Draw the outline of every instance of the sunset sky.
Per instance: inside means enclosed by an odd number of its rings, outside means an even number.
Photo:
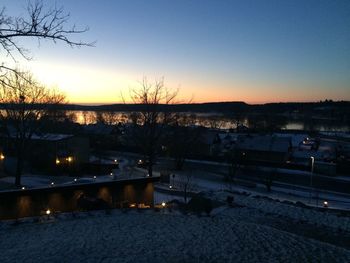
[[[83,34],[73,37],[88,42],[97,41],[95,47],[71,48],[61,43],[54,44],[47,41],[36,42],[30,39],[22,39],[20,43],[31,50],[32,60],[28,62],[19,60],[21,67],[32,70],[39,80],[50,86],[55,86],[64,91],[72,103],[117,103],[121,101],[121,92],[127,97],[129,89],[139,87],[139,82],[145,76],[151,81],[164,76],[168,88],[180,89],[180,100],[186,101],[193,97],[193,102],[222,101],[244,101],[250,103],[256,103],[294,101],[315,101],[327,99],[340,100],[350,100],[350,1],[294,0],[289,1],[273,0],[255,0],[229,1],[217,0],[177,1],[95,0],[52,0],[44,1],[46,6],[63,6],[65,10],[71,14],[70,22],[82,27],[88,26],[90,30]],[[1,0],[0,7],[5,5],[8,15],[24,15],[27,1],[17,0]],[[4,61],[4,53],[0,53]]]

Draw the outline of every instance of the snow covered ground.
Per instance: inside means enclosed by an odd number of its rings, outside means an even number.
[[[177,211],[165,209],[159,212],[151,210],[122,212],[114,209],[109,215],[103,211],[68,214],[60,214],[49,220],[27,219],[21,224],[13,224],[13,222],[0,222],[0,250],[2,262],[194,262],[350,262],[350,218],[327,212],[316,211],[274,201],[245,195],[233,194],[237,207],[232,208],[225,205],[215,209],[210,217],[205,216],[183,215]],[[211,193],[211,198],[223,201],[230,193],[220,191]]]
[[[133,210],[129,211],[113,210],[109,214],[104,211],[67,213],[54,215],[48,221],[46,217],[23,219],[19,222],[11,221],[0,221],[0,248],[1,262],[350,262],[350,220],[349,213],[299,207],[289,202],[281,202],[264,197],[259,197],[257,192],[245,194],[245,189],[238,187],[228,187],[226,183],[194,178],[195,189],[210,191],[211,198],[225,203],[227,195],[234,195],[235,208],[224,205],[215,209],[210,216],[183,215],[179,211],[164,209],[158,212],[153,210]],[[155,203],[167,202],[177,197],[155,192]],[[286,201],[295,197],[288,198],[279,193],[273,193],[273,198]],[[28,178],[28,183],[36,186],[40,183],[34,178]],[[235,192],[226,192],[229,188]],[[135,171],[142,173],[141,168]],[[49,184],[45,180],[42,184]]]

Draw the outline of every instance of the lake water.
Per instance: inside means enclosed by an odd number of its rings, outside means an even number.
[[[103,118],[108,124],[116,124],[120,122],[123,123],[131,122],[129,112],[119,112],[107,113],[105,112],[97,113],[93,111],[71,111],[70,113],[74,115],[74,120],[81,124],[89,124],[96,123],[99,118]],[[350,132],[350,127],[344,124],[338,124],[333,122],[329,123],[314,123],[311,128],[309,123],[297,120],[288,120],[286,124],[283,127],[283,129],[288,130],[312,130],[321,131],[344,132]],[[224,117],[217,114],[212,114],[194,113],[195,119],[193,124],[202,126],[210,128],[219,128],[224,129],[235,128],[236,125],[230,120]],[[241,123],[249,127],[249,122],[247,118]],[[188,116],[192,115],[189,112]]]

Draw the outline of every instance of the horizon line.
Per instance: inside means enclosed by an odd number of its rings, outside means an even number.
[[[250,103],[243,101],[213,101],[199,102],[183,103],[183,102],[171,104],[172,105],[189,105],[194,104],[192,105],[200,104],[204,104],[225,103],[243,103],[249,105],[256,105],[277,104],[284,104],[297,103],[295,104],[302,103],[315,103],[326,102],[326,100],[318,100],[316,101],[290,101],[270,102],[255,102]],[[117,105],[121,105],[126,104],[124,105],[129,105],[136,104],[134,105],[141,104],[141,103],[131,103],[126,102],[126,103],[122,102],[110,103],[106,102],[96,103],[83,102],[85,103],[73,102],[68,102],[67,104],[71,105],[86,106],[100,106]],[[350,102],[350,101],[346,100],[329,100],[327,101],[334,102]]]

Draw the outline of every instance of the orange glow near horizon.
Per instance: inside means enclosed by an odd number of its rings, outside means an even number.
[[[56,87],[66,95],[69,103],[98,105],[101,104],[132,103],[130,96],[131,89],[140,87],[140,80],[143,76],[136,76],[135,74],[118,69],[111,68],[107,70],[96,67],[90,67],[86,65],[57,63],[53,64],[49,62],[37,62],[33,61],[28,66],[38,80],[50,87]],[[301,87],[295,88],[290,84],[273,84],[236,81],[229,83],[227,80],[216,84],[214,80],[207,82],[188,78],[179,86],[177,79],[181,80],[181,76],[177,76],[172,79],[165,76],[165,85],[169,88],[179,88],[179,93],[175,103],[195,103],[216,102],[239,101],[245,102],[249,104],[258,104],[278,102],[313,102],[326,99],[340,100],[347,97],[345,88],[343,94],[338,94],[335,98],[331,90],[314,87]],[[150,82],[153,80],[149,78]]]

